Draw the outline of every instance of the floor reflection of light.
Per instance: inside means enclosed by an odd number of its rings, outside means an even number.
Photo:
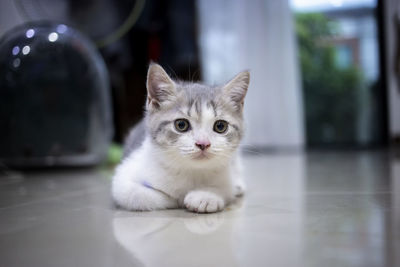
[[[12,50],[12,53],[15,57],[15,55],[19,54],[20,50],[19,46],[14,46]]]
[[[50,42],[55,42],[58,38],[58,34],[55,32],[53,32],[49,34],[48,39]]]
[[[26,31],[26,37],[28,38],[32,38],[35,34],[35,30],[34,29],[30,29]]]
[[[30,50],[30,47],[28,46],[24,46],[22,50],[22,53],[25,55],[29,54]]]

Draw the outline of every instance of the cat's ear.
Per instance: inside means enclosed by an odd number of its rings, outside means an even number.
[[[175,83],[168,75],[161,66],[155,63],[151,63],[148,70],[147,77],[147,84],[146,82],[147,90],[147,108],[154,108],[158,109],[165,103],[170,102],[175,100],[176,96],[176,87]]]
[[[227,97],[237,110],[242,110],[244,103],[244,99],[246,95],[248,88],[250,80],[250,75],[249,71],[243,71],[236,75],[236,76],[223,86],[223,94]]]

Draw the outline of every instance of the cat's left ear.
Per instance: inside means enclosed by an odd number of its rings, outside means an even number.
[[[238,74],[226,84],[223,87],[223,93],[224,95],[229,97],[230,101],[233,103],[234,107],[238,110],[242,110],[244,103],[244,99],[246,95],[248,88],[250,80],[250,75],[249,71],[243,71]]]
[[[176,96],[176,86],[175,82],[171,79],[161,66],[155,63],[151,63],[148,70],[147,79],[147,83],[146,83],[148,95],[148,103],[147,107],[150,108],[160,109],[163,105],[174,101]]]

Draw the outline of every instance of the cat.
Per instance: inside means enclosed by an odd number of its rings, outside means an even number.
[[[144,119],[131,131],[126,141],[122,162],[117,166],[112,181],[112,196],[116,205],[127,210],[142,211],[161,209],[184,208],[190,211],[200,213],[210,213],[222,210],[237,197],[244,195],[245,185],[241,175],[242,169],[238,151],[238,147],[244,133],[243,111],[244,101],[250,81],[250,75],[248,71],[241,72],[223,86],[208,86],[197,83],[177,81],[171,79],[162,67],[155,63],[151,63],[148,70],[147,79],[147,98]]]

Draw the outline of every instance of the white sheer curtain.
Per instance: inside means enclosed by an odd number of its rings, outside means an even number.
[[[205,0],[198,0],[198,6],[200,41],[200,48],[204,81],[211,84],[224,82],[241,70],[250,69],[251,75],[251,82],[245,105],[245,114],[247,126],[247,133],[244,144],[262,148],[269,147],[277,148],[296,147],[302,147],[304,143],[303,115],[302,98],[297,61],[295,37],[293,27],[292,14],[287,1],[265,0],[255,0],[251,1],[241,0],[227,0],[223,1]]]
[[[400,79],[395,72],[395,65],[398,64],[400,65],[400,62],[396,62],[396,49],[400,49],[400,33],[396,31],[395,17],[397,16],[400,24],[400,2],[397,0],[384,0],[385,13],[386,43],[386,47],[385,47],[387,51],[386,55],[387,71],[388,90],[389,118],[389,133],[391,138],[400,137]]]

